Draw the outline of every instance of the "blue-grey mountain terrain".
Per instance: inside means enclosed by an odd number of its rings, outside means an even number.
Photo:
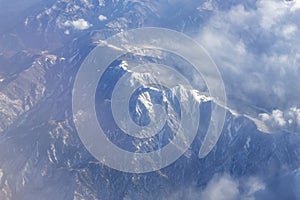
[[[300,2],[296,0],[233,0],[229,1],[211,0],[58,0],[42,1],[0,0],[0,186],[0,200],[7,200],[59,200],[70,199],[83,200],[101,199],[108,200],[151,199],[256,200],[296,200],[300,199],[300,59]],[[205,47],[219,68],[224,81],[227,94],[226,119],[221,136],[213,150],[204,158],[198,159],[198,153],[210,119],[211,107],[215,100],[200,94],[195,94],[195,99],[200,98],[201,119],[198,134],[188,151],[171,165],[156,172],[141,174],[124,173],[107,167],[94,158],[81,142],[73,122],[72,105],[72,90],[75,77],[84,59],[97,45],[99,40],[103,40],[119,32],[142,27],[161,27],[175,30],[186,34]],[[115,124],[111,122],[110,109],[104,103],[110,96],[114,85],[121,76],[127,72],[124,63],[125,56],[112,63],[99,83],[95,100],[103,103],[96,106],[99,121],[107,128],[108,136],[116,145],[131,151],[141,150],[147,152],[165,145],[169,138],[157,139],[152,144],[125,137],[116,137]],[[142,125],[149,123],[146,102],[161,102],[161,94],[150,88],[146,88],[138,93],[133,94],[129,107],[134,121]],[[179,113],[180,108],[176,99],[171,99],[171,103]],[[158,62],[159,58],[140,58]]]

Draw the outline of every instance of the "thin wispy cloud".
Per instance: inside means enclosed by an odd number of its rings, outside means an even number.
[[[204,188],[188,187],[183,187],[169,195],[164,196],[160,199],[167,200],[180,200],[182,199],[197,200],[201,199],[206,200],[241,200],[239,199],[248,200],[255,200],[259,192],[262,192],[266,190],[266,185],[262,180],[257,177],[252,177],[242,178],[236,179],[225,173],[226,174],[216,174],[208,183]]]

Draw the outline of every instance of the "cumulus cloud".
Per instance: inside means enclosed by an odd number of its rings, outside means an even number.
[[[274,124],[280,126],[280,127],[284,127],[286,125],[286,121],[283,117],[283,112],[279,110],[273,110],[271,115],[267,114],[268,113],[263,113],[259,114],[260,118],[265,122],[269,122],[270,124]]]
[[[72,21],[69,21],[69,20],[64,23],[64,25],[68,27],[69,26],[70,26],[77,30],[85,30],[91,27],[93,25],[91,24],[87,21],[81,18],[81,19],[76,20]]]
[[[283,111],[276,109],[272,111],[273,112],[269,114],[267,113],[261,113],[260,112],[259,117],[270,129],[275,131],[276,130],[284,129],[290,131],[295,131],[300,129],[300,108],[294,107],[293,107]]]
[[[100,21],[103,21],[107,20],[107,17],[103,15],[99,15],[98,18]]]
[[[298,37],[300,24],[300,10],[299,1],[294,1],[258,0],[253,7],[249,8],[241,4],[233,7],[228,11],[215,10],[213,16],[200,31],[197,40],[207,49],[219,68],[223,77],[227,91],[229,104],[242,113],[246,109],[236,102],[242,102],[250,107],[257,107],[264,108],[271,112],[275,107],[284,110],[294,106],[299,106],[300,92],[300,88],[297,84],[300,76],[300,37]],[[284,125],[285,122],[280,119],[280,113],[275,112],[277,123]]]

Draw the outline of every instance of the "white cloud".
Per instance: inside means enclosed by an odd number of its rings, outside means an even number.
[[[276,107],[283,111],[294,104],[299,106],[300,92],[300,88],[297,84],[300,76],[300,37],[298,37],[300,24],[300,12],[296,12],[300,7],[299,1],[288,3],[284,1],[258,0],[253,8],[246,8],[241,4],[233,7],[228,11],[215,11],[213,16],[200,31],[197,39],[208,51],[221,71],[227,90],[229,104],[240,113],[244,113],[244,107],[238,105],[237,100],[246,104],[270,109]],[[284,121],[278,121],[283,125]]]
[[[98,18],[100,21],[103,21],[107,20],[107,17],[103,15],[99,15]]]
[[[287,38],[293,37],[295,33],[297,30],[297,26],[294,24],[289,24],[284,26],[283,27],[282,34],[285,38],[289,39]]]
[[[91,27],[93,25],[91,24],[87,21],[81,18],[81,19],[76,20],[72,21],[69,21],[69,20],[64,23],[65,26],[72,26],[74,29],[79,30],[85,30]]]
[[[70,31],[68,29],[64,31],[64,34],[69,35],[70,33]]]
[[[104,7],[105,5],[105,0],[98,0],[98,4],[100,7]]]
[[[291,11],[294,12],[299,10],[300,8],[300,1],[298,0],[293,0],[289,1],[285,0],[286,3],[291,5]]]
[[[284,111],[282,111],[277,109],[272,111],[272,113],[271,114],[265,113],[261,113],[260,112],[259,117],[270,129],[271,130],[275,131],[279,131],[282,129],[289,131],[293,131],[292,132],[299,129],[300,127],[300,108],[294,107],[292,107]]]
[[[214,8],[213,3],[212,5],[212,0],[210,0],[205,2],[202,4],[202,5],[197,8],[197,9],[201,11],[202,10],[208,10],[212,11]]]
[[[238,182],[233,179],[228,175],[224,174],[226,175],[224,175],[220,177],[215,177],[210,181],[208,185],[202,192],[200,196],[200,199],[211,200],[235,200],[239,199],[239,193],[238,186],[239,186]]]
[[[250,177],[250,178],[246,180],[243,187],[245,191],[244,192],[241,196],[244,197],[240,199],[247,200],[255,200],[255,193],[259,192],[260,191],[264,191],[266,189],[266,185],[260,179],[256,177]]]
[[[159,199],[168,200],[179,200],[183,199],[194,200],[200,200],[198,199],[209,200],[255,200],[255,196],[257,192],[264,191],[266,187],[265,183],[261,181],[258,177],[252,177],[236,179],[232,178],[229,174],[225,174],[221,175],[216,175],[208,182],[207,186],[203,189],[192,187],[184,187],[177,191],[166,197],[162,197]]]
[[[278,23],[281,17],[285,15],[285,11],[286,9],[284,6],[283,2],[271,0],[266,0],[264,1],[259,1],[257,5],[260,13],[259,13],[261,17],[260,24],[263,29],[265,29],[269,30],[270,28]]]

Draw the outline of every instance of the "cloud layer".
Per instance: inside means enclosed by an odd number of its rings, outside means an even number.
[[[208,51],[220,69],[226,85],[229,103],[238,109],[240,105],[235,102],[243,102],[249,105],[266,109],[270,112],[276,109],[285,110],[292,107],[299,107],[300,92],[300,88],[298,83],[300,75],[300,40],[299,36],[300,18],[300,1],[280,1],[260,0],[255,3],[254,8],[247,8],[243,5],[238,5],[233,7],[228,11],[214,11],[214,14],[210,21],[201,29],[198,40]]]

